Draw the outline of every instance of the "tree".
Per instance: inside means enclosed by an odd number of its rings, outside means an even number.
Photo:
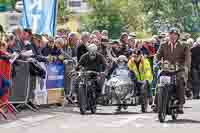
[[[183,31],[187,32],[198,31],[200,24],[200,19],[199,15],[200,5],[198,0],[87,0],[92,8],[93,8],[93,12],[87,14],[82,18],[84,26],[87,29],[100,29],[98,30],[106,29],[110,31],[112,35],[115,34],[119,34],[121,30],[127,29],[130,31],[150,31],[154,33],[158,33],[158,29],[162,31],[166,31],[173,26],[177,27]],[[194,7],[197,15],[194,16]]]
[[[198,19],[200,18],[194,18],[196,17],[192,16],[193,12],[193,5],[191,0],[143,0],[144,2],[144,10],[147,16],[146,22],[148,25],[148,27],[152,27],[153,23],[155,20],[159,20],[161,23],[164,22],[168,21],[170,24],[170,25],[175,26],[181,29],[182,31],[191,32],[193,27],[194,23],[198,22]]]
[[[144,27],[144,19],[145,15],[143,11],[144,5],[142,1],[140,0],[131,0],[126,3],[124,3],[121,7],[121,15],[123,19],[123,20],[127,26],[130,32],[131,31],[143,31]]]
[[[102,30],[107,30],[109,31],[109,35],[113,38],[117,38],[122,30],[124,26],[123,20],[120,13],[121,13],[120,10],[119,6],[121,5],[121,0],[88,0],[89,5],[91,6],[93,10],[92,12],[81,17],[81,21],[84,27],[83,29],[85,29],[91,31],[95,29]]]
[[[142,31],[144,28],[144,14],[142,8],[143,10],[143,4],[141,0],[92,0],[88,0],[90,6],[91,6],[93,10],[94,11],[89,14],[82,16],[82,20],[83,26],[90,30],[93,29],[97,29],[101,30],[105,29],[109,31],[112,38],[117,38],[122,31]]]
[[[62,23],[60,24],[65,23],[68,21],[68,18],[71,14],[71,12],[67,9],[65,4],[65,0],[59,0],[58,3],[58,9],[57,13],[58,11],[57,16],[58,23]]]

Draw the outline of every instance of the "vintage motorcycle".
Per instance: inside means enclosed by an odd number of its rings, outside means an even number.
[[[94,114],[96,113],[97,103],[97,77],[102,74],[99,73],[94,71],[80,71],[76,73],[78,74],[77,76],[79,81],[78,86],[78,102],[80,110],[80,112],[83,116],[86,112],[86,111],[90,110],[92,114]]]
[[[105,82],[105,86],[102,93],[107,106],[118,106],[118,110],[116,111],[121,111],[122,108],[126,110],[128,107],[129,106],[134,106],[141,105],[142,112],[146,112],[147,110],[147,89],[145,89],[142,91],[140,96],[137,96],[136,84],[131,80],[131,76],[127,66],[126,66],[122,68],[117,68],[113,73],[108,81]]]
[[[177,119],[178,115],[178,101],[176,97],[176,85],[177,79],[176,77],[178,73],[182,71],[179,66],[178,64],[174,65],[171,64],[167,61],[162,61],[161,64],[161,70],[159,75],[159,79],[157,87],[157,94],[158,118],[160,122],[164,122],[166,117],[166,115],[171,115],[172,119],[175,120]]]

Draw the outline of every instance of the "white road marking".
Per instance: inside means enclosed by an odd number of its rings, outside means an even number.
[[[18,127],[22,125],[23,123],[24,125],[24,123],[18,120],[17,121],[5,124],[0,125],[0,128],[6,128],[6,129]]]
[[[13,121],[13,122],[0,125],[0,128],[7,128],[5,129],[10,128],[21,127],[25,125],[30,125],[34,123],[35,123],[49,119],[55,117],[55,115],[40,115],[36,116],[31,116],[24,118],[20,118],[19,120]]]
[[[41,115],[39,116],[31,116],[26,118],[22,118],[19,120],[24,121],[30,123],[38,122],[44,120],[55,117],[52,115]]]
[[[136,121],[138,119],[150,119],[151,117],[139,115],[134,115],[136,116],[129,116],[125,118],[124,119],[124,120],[117,121],[111,122],[113,123],[103,125],[103,126],[108,127],[121,127],[128,124],[129,123],[133,121]],[[137,126],[141,126],[143,125],[139,125]]]

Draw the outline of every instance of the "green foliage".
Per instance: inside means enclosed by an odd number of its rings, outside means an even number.
[[[87,30],[91,31],[95,29],[102,30],[107,30],[109,31],[109,35],[113,38],[117,38],[122,30],[124,25],[123,19],[121,16],[121,14],[120,7],[123,2],[119,2],[122,0],[98,0],[100,1],[92,0],[88,0],[88,1],[90,5],[93,9],[93,12],[89,13],[91,14],[88,14],[81,16],[82,30]]]
[[[171,26],[175,26],[186,32],[190,32],[194,31],[194,25],[196,24],[200,24],[200,18],[198,17],[193,16],[193,5],[191,0],[143,0],[144,2],[144,10],[147,15],[145,22],[146,22],[147,27],[151,27],[151,29],[154,33],[155,29],[153,27],[153,22],[157,19],[161,21],[162,22],[168,21],[169,22]],[[199,10],[198,8],[197,10]]]
[[[152,34],[147,32],[136,32],[136,35],[138,39],[142,39],[151,38],[152,36]]]
[[[200,17],[194,16],[193,6],[200,16],[200,1],[198,7],[193,5],[191,0],[87,0],[92,8],[93,8],[93,12],[92,12],[81,17],[81,21],[83,29],[86,29],[90,31],[96,29],[103,30],[101,29],[106,29],[110,31],[110,35],[115,38],[118,36],[121,31],[127,30],[131,32],[135,32],[139,31],[141,32],[145,31],[149,32],[149,31],[156,35],[157,31],[154,20],[159,20],[162,26],[165,22],[169,23],[169,26],[175,26],[179,28],[183,31],[192,33],[192,35],[197,34],[198,28],[200,25]]]
[[[66,23],[68,19],[68,18],[71,14],[72,13],[68,10],[66,8],[64,0],[59,0],[58,6],[58,10],[57,13],[58,11],[57,15],[58,21],[57,21],[59,24]]]
[[[0,4],[7,4],[7,0],[0,0]]]

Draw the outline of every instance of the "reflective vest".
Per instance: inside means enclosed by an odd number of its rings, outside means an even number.
[[[146,80],[150,82],[148,83],[151,83],[153,79],[153,76],[151,67],[149,62],[148,59],[144,58],[143,57],[139,65],[139,71],[136,64],[132,59],[129,60],[128,65],[129,70],[135,73],[135,75],[138,81],[142,81]]]

